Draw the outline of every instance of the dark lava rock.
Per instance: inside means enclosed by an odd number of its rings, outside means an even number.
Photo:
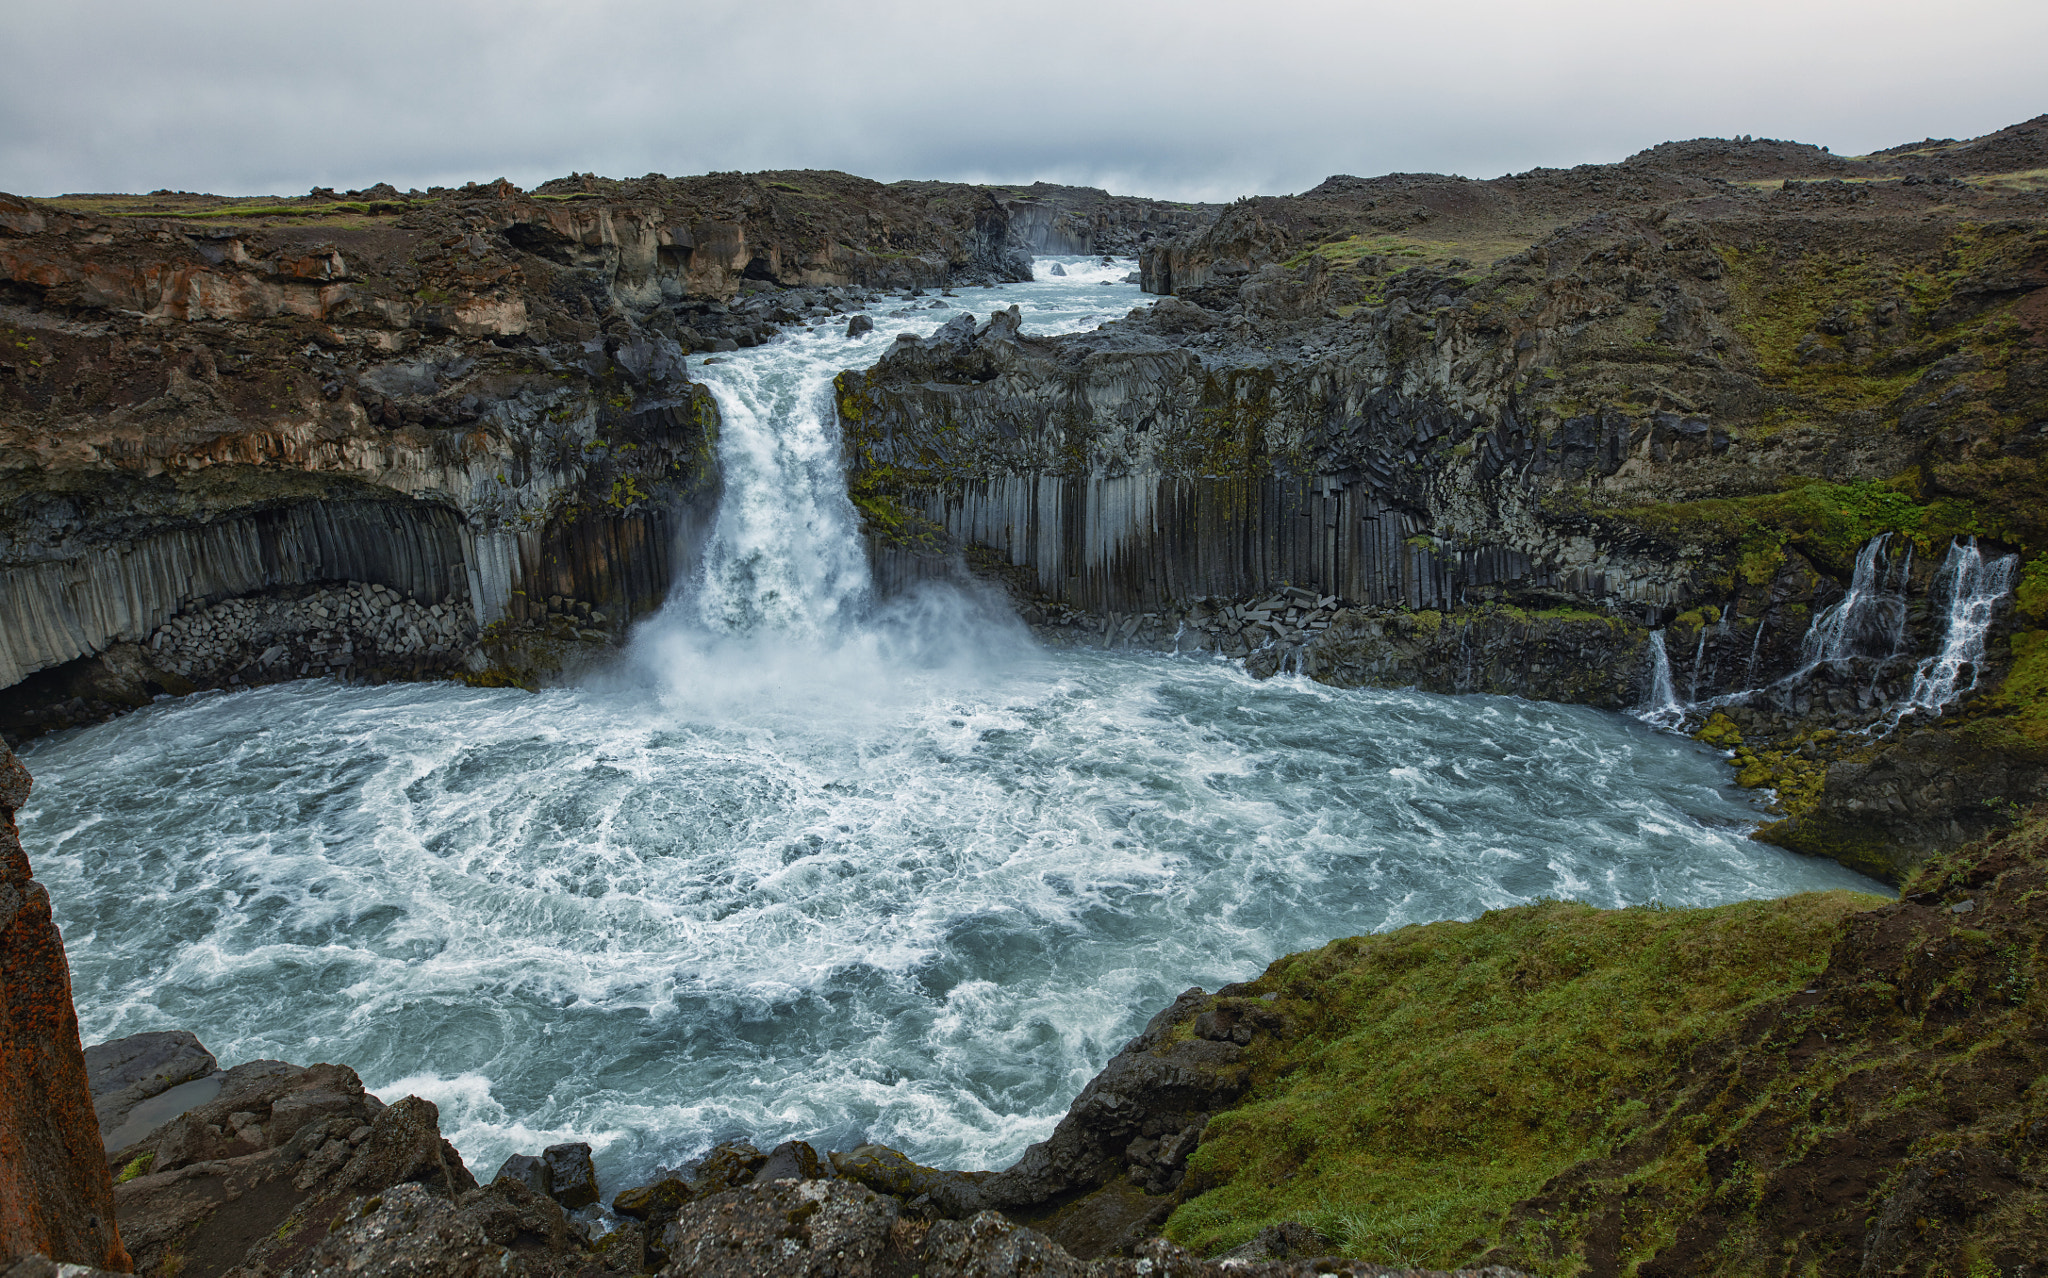
[[[960,1172],[936,1169],[917,1164],[896,1150],[871,1143],[848,1153],[835,1152],[830,1156],[833,1168],[841,1175],[889,1195],[929,1215],[958,1219],[973,1215],[991,1206],[973,1177]]]
[[[574,1141],[547,1147],[541,1155],[550,1179],[549,1193],[565,1208],[574,1210],[598,1201],[597,1181],[589,1144]]]
[[[1194,987],[1161,1012],[1084,1089],[1048,1140],[1031,1146],[1017,1163],[983,1182],[980,1188],[994,1206],[1029,1206],[1066,1193],[1094,1189],[1129,1167],[1125,1154],[1135,1143],[1156,1142],[1141,1170],[1149,1192],[1160,1193],[1177,1186],[1184,1172],[1184,1161],[1208,1115],[1237,1101],[1249,1083],[1242,1044],[1196,1037],[1167,1043],[1174,1026],[1201,1014],[1210,1002],[1204,991]],[[1170,1146],[1172,1151],[1163,1166],[1158,1153]]]
[[[1050,266],[1049,275],[1056,277],[1064,277],[1067,273],[1061,263],[1054,263]]]
[[[809,1180],[832,1174],[824,1167],[815,1149],[804,1141],[787,1141],[774,1147],[753,1180],[758,1184],[787,1179]]]
[[[84,1057],[101,1136],[107,1139],[122,1128],[141,1104],[190,1082],[204,1079],[220,1071],[215,1057],[187,1030],[145,1032],[85,1048]],[[167,1111],[159,1121],[166,1122],[177,1115]]]
[[[611,1207],[616,1214],[643,1221],[657,1218],[672,1219],[675,1211],[696,1196],[687,1182],[672,1176],[648,1184],[623,1190],[614,1197]]]
[[[506,1181],[518,1183],[537,1193],[551,1196],[552,1184],[549,1167],[541,1158],[532,1155],[515,1154],[508,1157],[501,1166],[493,1179],[492,1184]]]
[[[870,317],[865,314],[856,314],[849,319],[846,328],[846,336],[850,338],[860,336],[873,331],[874,326]]]
[[[481,1278],[513,1272],[509,1250],[487,1238],[476,1222],[462,1218],[453,1204],[418,1185],[403,1184],[358,1204],[352,1219],[332,1231],[314,1251],[290,1271],[292,1278],[352,1278],[360,1274],[402,1274],[412,1278]]]

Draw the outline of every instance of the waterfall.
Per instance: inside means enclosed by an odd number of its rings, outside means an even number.
[[[1822,665],[1837,665],[1859,656],[1893,656],[1904,646],[1907,614],[1903,570],[1910,560],[1894,569],[1885,551],[1892,535],[1887,532],[1869,540],[1858,553],[1849,589],[1843,598],[1817,616],[1802,641],[1801,668],[1793,678],[1801,677]]]
[[[1696,701],[1698,696],[1698,687],[1701,671],[1704,664],[1709,627],[1702,623],[1700,630],[1689,678],[1688,703]]]
[[[1976,687],[1987,634],[1999,599],[2010,590],[2018,556],[2007,555],[1986,563],[1973,537],[1953,542],[1936,578],[1933,595],[1946,599],[1946,631],[1940,652],[1919,662],[1910,693],[1897,704],[1887,726],[1894,726],[1908,713],[1937,714],[1961,694]],[[1968,684],[1958,687],[1964,671],[1968,671]]]
[[[765,629],[807,639],[830,638],[864,610],[870,593],[870,569],[857,532],[857,517],[846,490],[840,436],[831,407],[828,376],[811,368],[792,378],[763,360],[708,383],[722,411],[719,447],[725,489],[691,600],[698,624],[711,633],[738,635]]]
[[[1677,698],[1663,632],[1660,628],[1649,635],[1648,652],[1651,665],[1651,684],[1644,704],[1637,712],[1636,717],[1656,727],[1673,730],[1681,725],[1687,709]]]
[[[1911,542],[1895,557],[1888,552],[1892,534],[1880,534],[1860,548],[1849,588],[1841,600],[1818,614],[1801,640],[1801,666],[1768,686],[1725,693],[1702,701],[1697,696],[1705,650],[1705,626],[1694,655],[1689,699],[1678,699],[1662,630],[1650,635],[1651,689],[1636,717],[1661,728],[1679,728],[1688,713],[1748,703],[1752,697],[1766,694],[1787,695],[1824,667],[1840,669],[1860,660],[1874,665],[1869,691],[1874,695],[1888,663],[1909,654],[1907,594],[1912,562]],[[1930,596],[1945,613],[1940,650],[1918,662],[1910,692],[1863,730],[1888,733],[1909,713],[1936,715],[1976,683],[1997,601],[2010,591],[2019,557],[2008,555],[1986,562],[1973,537],[1953,541],[1935,579]],[[1747,678],[1752,683],[1765,622],[1759,618],[1750,651]],[[1724,626],[1734,609],[1723,613]]]

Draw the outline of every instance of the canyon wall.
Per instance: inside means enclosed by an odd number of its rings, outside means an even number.
[[[878,365],[837,381],[854,491],[894,580],[963,565],[1002,581],[1057,637],[1213,650],[1334,680],[1552,696],[1618,706],[1650,696],[1653,633],[1683,719],[1757,760],[1742,775],[1777,791],[1785,816],[1772,835],[1894,878],[1929,853],[1991,826],[1991,806],[2039,791],[2048,720],[2031,698],[2042,608],[2027,587],[1997,603],[1988,649],[1969,659],[1942,733],[1969,721],[1986,764],[1956,782],[1893,740],[1928,726],[1893,713],[1952,632],[1944,565],[1968,553],[2038,573],[2048,406],[2048,196],[2026,174],[1971,167],[1970,156],[2048,158],[2048,130],[2038,120],[1993,139],[1854,162],[1794,143],[1705,141],[1661,147],[1621,163],[1477,182],[1437,177],[1335,178],[1303,196],[1238,202],[1203,230],[1146,246],[1145,286],[1172,295],[1094,333],[1034,339],[1007,313],[897,344]],[[1849,595],[1860,551],[1889,536],[1898,610],[1893,650],[1814,657],[1814,624]],[[1524,637],[1585,620],[1609,629],[1559,646],[1600,671],[1560,680],[1558,660],[1502,658]]]
[[[505,183],[403,195],[387,187],[269,202],[177,195],[0,200],[0,612],[0,731],[16,734],[103,715],[160,694],[330,670],[374,678],[453,672],[521,681],[542,676],[661,604],[717,494],[716,401],[688,376],[687,353],[733,350],[859,307],[872,290],[1028,279],[1030,251],[1050,236],[1136,243],[1137,226],[1188,229],[1195,215],[1176,207],[1071,188],[1005,190],[936,183],[879,184],[841,174],[808,172],[619,182],[578,175],[524,193]]]

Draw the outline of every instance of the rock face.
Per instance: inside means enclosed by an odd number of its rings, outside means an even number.
[[[449,1197],[476,1189],[476,1182],[438,1130],[438,1111],[429,1101],[409,1096],[388,1107],[366,1092],[354,1071],[339,1065],[293,1066],[279,1061],[252,1061],[222,1073],[214,1098],[179,1114],[110,1154],[122,1171],[113,1195],[116,1211],[142,1272],[169,1272],[191,1266],[218,1273],[231,1268],[248,1275],[282,1272],[323,1238],[331,1221],[353,1198],[415,1184]]]
[[[33,1253],[58,1261],[126,1272],[133,1267],[116,1225],[112,1185],[94,1111],[62,941],[53,922],[47,890],[33,880],[13,816],[29,797],[30,776],[11,751],[0,745],[0,1251],[10,1257]]]

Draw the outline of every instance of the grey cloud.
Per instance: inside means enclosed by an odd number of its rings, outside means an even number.
[[[1305,189],[1332,172],[1447,171],[1473,176],[1615,158],[1668,138],[1741,133],[1802,138],[1852,153],[1923,136],[1980,134],[2042,111],[2036,51],[2048,45],[2048,8],[2030,0],[1958,0],[1931,24],[1922,5],[1736,1],[1714,5],[1480,0],[1432,5],[1044,0],[1031,6],[897,0],[853,4],[800,0],[559,0],[363,0],[344,6],[260,0],[72,0],[64,4],[0,0],[13,55],[0,91],[0,188],[29,193],[170,188],[289,194],[317,186],[432,185],[506,176],[525,185],[570,171],[683,174],[718,169],[839,168],[871,176],[1070,180],[1177,199]]]

